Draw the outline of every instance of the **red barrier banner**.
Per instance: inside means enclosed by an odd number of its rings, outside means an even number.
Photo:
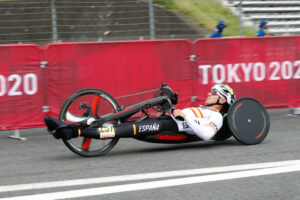
[[[115,97],[124,96],[154,89],[159,88],[161,83],[167,83],[174,91],[179,93],[179,108],[183,103],[190,104],[190,99],[193,93],[193,82],[194,72],[189,59],[192,43],[188,40],[157,40],[153,41],[107,42],[85,43],[71,43],[49,44],[45,48],[46,60],[48,61],[47,74],[47,89],[51,115],[57,116],[60,108],[69,95],[80,89],[87,88],[97,88],[105,91]],[[130,101],[123,102],[123,99],[119,98],[119,104],[124,105],[136,103],[141,99],[136,96],[123,98]],[[141,98],[152,98],[153,94],[150,96],[143,94]]]
[[[42,108],[44,104],[43,91],[42,69],[41,69],[40,65],[42,54],[42,49],[37,45],[1,45],[0,48],[0,130],[17,129],[39,127],[43,126],[43,117]]]
[[[196,91],[196,95],[200,97],[199,101],[203,102],[211,86],[216,83],[225,83],[230,85],[234,90],[238,98],[246,96],[253,97],[259,100],[268,108],[300,107],[300,37],[266,37],[262,38],[235,38],[209,39],[200,39],[196,41],[193,46],[196,57],[196,68],[197,72]]]
[[[51,110],[47,114],[57,117],[60,109],[64,102],[72,93],[84,88],[97,88],[103,90],[116,97],[120,105],[130,105],[153,97],[153,93],[141,93],[143,92],[159,88],[161,83],[167,83],[175,92],[179,93],[179,102],[177,108],[192,106],[203,103],[211,86],[216,83],[227,83],[235,90],[238,98],[247,96],[256,98],[268,108],[300,107],[300,37],[289,37],[237,38],[201,39],[192,43],[188,40],[165,40],[131,41],[81,43],[66,43],[48,44],[43,50],[37,45],[0,45],[0,130],[30,128],[44,126],[42,107],[49,106]],[[46,62],[45,68],[41,68],[41,60]],[[197,102],[192,101],[195,96],[199,97]],[[141,95],[127,96],[133,94]]]

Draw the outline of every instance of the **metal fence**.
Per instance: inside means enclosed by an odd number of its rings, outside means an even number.
[[[243,12],[241,8],[242,0],[229,1],[237,13],[230,13],[230,9],[221,11],[213,5],[226,5],[227,0],[120,0],[14,0],[0,0],[0,44],[17,43],[37,43],[42,45],[51,42],[93,41],[124,40],[158,39],[175,38],[183,38],[192,39],[208,37],[214,27],[217,20],[235,15],[236,21],[230,23],[231,30],[236,24],[236,28],[232,35],[237,36],[243,35],[242,26],[243,22],[240,14]],[[194,5],[200,6],[206,10],[213,10],[212,14],[201,15],[201,13],[193,12]],[[184,15],[185,12],[189,12],[190,16]],[[207,4],[214,1],[217,4]],[[190,17],[194,14],[201,16]],[[203,20],[197,21],[197,17]]]
[[[0,0],[0,44],[15,43],[34,43],[43,44],[51,42],[90,41],[123,40],[155,39],[170,38],[192,38],[207,37],[208,31],[200,26],[197,22],[193,21],[185,16],[157,4],[152,0],[140,1],[142,0],[58,0]]]

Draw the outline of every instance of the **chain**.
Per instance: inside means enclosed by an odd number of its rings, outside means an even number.
[[[115,99],[119,99],[132,96],[143,94],[152,92],[156,91],[157,92],[161,89],[152,89],[154,90],[150,90],[136,93],[125,95],[124,96],[112,97]],[[123,106],[127,106],[132,104],[124,104],[126,105],[121,105]],[[104,101],[104,99],[103,99],[98,102]]]
[[[117,99],[133,96],[143,94],[152,92],[160,90],[158,89],[152,89],[154,90],[150,90],[136,93],[122,96],[116,97],[113,98]]]
[[[118,99],[119,99],[132,96],[143,94],[152,92],[156,91],[156,92],[160,90],[161,89],[155,89],[151,90],[140,92],[135,93],[122,96],[116,97],[113,98]],[[126,104],[122,105],[125,106],[125,107],[129,105],[132,105],[130,104]]]

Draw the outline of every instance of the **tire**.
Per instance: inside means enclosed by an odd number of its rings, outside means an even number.
[[[90,88],[86,88],[78,91],[72,94],[64,103],[60,111],[59,115],[59,119],[68,123],[77,123],[73,121],[68,121],[67,117],[67,112],[72,113],[72,115],[83,116],[87,111],[81,107],[91,110],[95,118],[99,117],[102,115],[114,112],[116,112],[119,106],[115,99],[110,95],[104,91],[98,89]],[[94,157],[103,155],[110,151],[118,142],[119,138],[105,139],[107,140],[94,139],[82,137],[79,137],[68,140],[63,139],[64,144],[73,152],[81,156],[88,157]],[[120,121],[110,122],[111,123],[120,123]]]
[[[227,119],[228,125],[232,133],[234,138],[239,142],[243,144],[249,145],[253,145],[261,143],[265,139],[268,134],[270,125],[270,119],[267,111],[263,105],[257,100],[253,98],[248,97],[244,97],[239,99],[230,107],[228,112]]]

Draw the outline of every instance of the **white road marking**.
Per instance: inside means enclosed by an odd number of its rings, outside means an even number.
[[[287,166],[295,164],[300,164],[300,160],[292,160],[288,161],[283,161],[262,163],[239,165],[227,166],[208,168],[193,169],[187,170],[182,170],[161,172],[140,174],[105,177],[71,180],[63,181],[47,182],[27,184],[12,185],[4,186],[0,186],[0,192],[8,192],[24,190],[28,190],[50,188],[62,187],[73,186],[84,185],[117,182],[132,181],[149,179],[162,178],[183,176],[204,174],[213,173],[229,172],[255,169],[266,168],[283,166]]]
[[[20,200],[18,199],[27,200],[38,200],[42,199],[44,200],[61,199],[92,196],[124,192],[143,190],[150,189],[166,187],[177,186],[189,184],[193,184],[206,182],[226,180],[267,175],[284,173],[300,171],[300,162],[298,159],[297,161],[285,162],[277,162],[273,163],[273,166],[268,166],[264,168],[260,167],[260,169],[254,169],[243,171],[234,172],[217,174],[210,175],[206,175],[191,177],[170,179],[158,181],[143,182],[141,183],[127,184],[112,186],[101,187],[88,189],[73,190],[64,192],[57,192],[41,194],[33,195],[21,196],[8,198],[4,198],[1,200]],[[230,167],[236,167],[235,165]],[[260,163],[263,164],[268,164],[266,163]]]

